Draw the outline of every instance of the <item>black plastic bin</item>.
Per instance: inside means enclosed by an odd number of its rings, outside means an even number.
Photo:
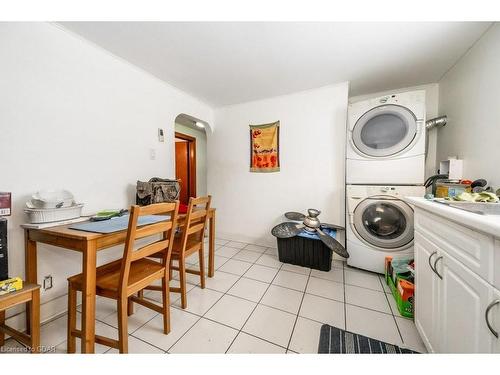
[[[324,271],[331,271],[332,255],[332,251],[318,239],[305,238],[300,236],[296,236],[291,238],[277,238],[279,258],[280,262],[292,264]]]

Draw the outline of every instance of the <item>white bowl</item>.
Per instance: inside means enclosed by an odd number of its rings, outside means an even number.
[[[41,190],[36,193],[32,195],[31,203],[33,207],[44,209],[55,208],[68,207],[74,205],[74,199],[73,194],[66,190],[56,189],[47,189],[45,190]]]

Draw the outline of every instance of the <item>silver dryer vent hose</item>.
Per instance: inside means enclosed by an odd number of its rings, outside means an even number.
[[[447,116],[445,115],[443,116],[437,117],[426,121],[426,130],[428,131],[435,128],[439,128],[445,126],[447,123]]]

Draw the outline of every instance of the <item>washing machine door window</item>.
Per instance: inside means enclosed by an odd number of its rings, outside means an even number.
[[[409,205],[402,201],[397,199],[389,199],[381,197],[379,198],[368,198],[362,201],[356,208],[354,212],[354,226],[356,231],[365,241],[374,246],[386,249],[386,250],[397,249],[410,243],[413,239],[413,211]]]
[[[356,148],[364,154],[375,157],[383,157],[396,154],[404,150],[411,144],[417,133],[417,120],[413,113],[405,107],[397,105],[383,105],[372,109],[359,118],[354,127],[352,133],[352,140]]]

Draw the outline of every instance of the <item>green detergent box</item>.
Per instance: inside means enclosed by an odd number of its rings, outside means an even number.
[[[412,318],[414,317],[414,293],[415,287],[413,281],[413,276],[409,270],[408,272],[408,265],[412,263],[413,259],[399,259],[393,261],[392,257],[385,257],[385,280],[390,289],[395,300],[400,314],[405,317]]]

